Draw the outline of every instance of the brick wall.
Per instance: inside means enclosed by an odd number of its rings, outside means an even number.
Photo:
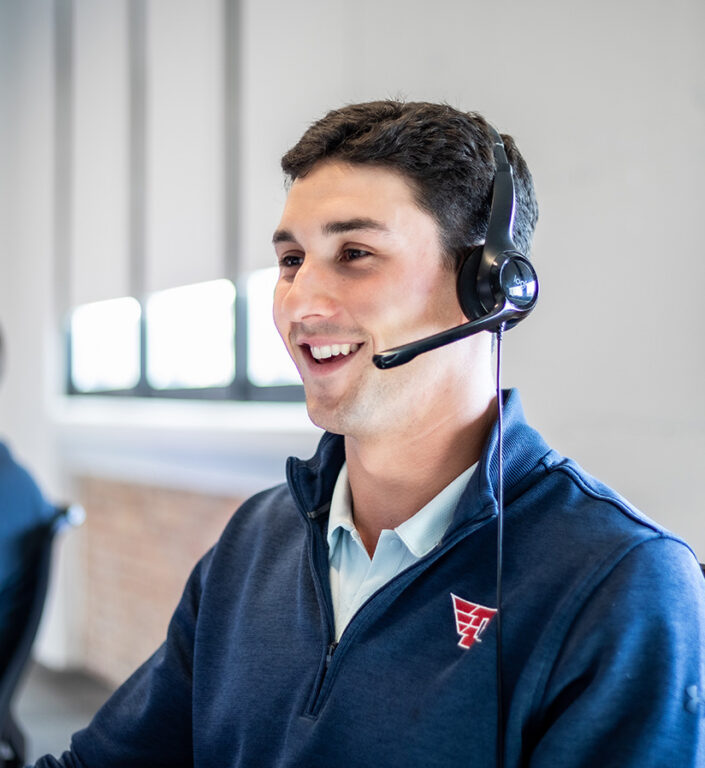
[[[129,484],[94,478],[80,478],[79,497],[86,510],[86,521],[82,530],[86,592],[85,617],[85,648],[87,669],[113,685],[120,683],[160,645],[165,636],[169,619],[179,599],[188,575],[196,562],[215,542],[241,500]]]

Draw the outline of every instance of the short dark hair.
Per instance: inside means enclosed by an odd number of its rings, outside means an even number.
[[[339,160],[347,163],[380,166],[399,172],[413,185],[418,206],[433,216],[439,227],[445,253],[456,270],[468,251],[484,241],[488,222],[495,166],[492,148],[493,140],[485,119],[475,112],[462,112],[444,104],[386,100],[350,105],[331,111],[307,130],[297,144],[282,157],[282,168],[290,183],[310,172],[315,165],[326,160]],[[538,210],[532,177],[511,136],[501,135],[514,173],[516,203],[513,236],[518,249],[529,256]]]

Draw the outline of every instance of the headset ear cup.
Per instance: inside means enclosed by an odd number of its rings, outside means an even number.
[[[478,274],[483,254],[483,246],[474,247],[463,263],[458,273],[457,284],[457,293],[460,306],[465,316],[470,320],[477,319],[486,315],[488,311],[483,305],[478,294]]]

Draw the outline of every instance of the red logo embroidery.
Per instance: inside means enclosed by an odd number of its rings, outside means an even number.
[[[469,649],[475,641],[481,642],[480,636],[484,631],[496,613],[496,609],[492,609],[463,599],[451,593],[455,616],[457,631],[461,638],[458,644],[461,648]]]

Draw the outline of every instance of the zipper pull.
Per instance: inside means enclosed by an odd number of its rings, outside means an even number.
[[[328,647],[325,664],[327,669],[331,663],[333,655],[338,645],[338,642],[332,642]]]

